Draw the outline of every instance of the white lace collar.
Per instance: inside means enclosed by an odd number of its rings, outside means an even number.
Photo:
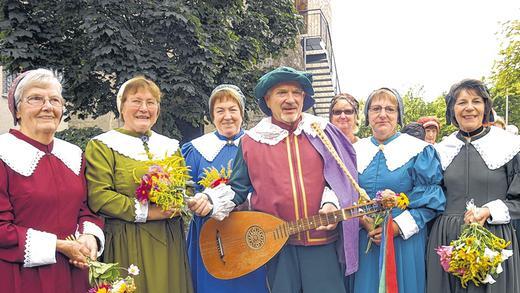
[[[520,152],[520,137],[516,136],[496,127],[491,127],[489,133],[478,139],[471,142],[490,170],[494,170],[502,166],[511,160],[516,154]],[[455,132],[441,142],[435,145],[435,147],[439,154],[443,170],[444,170],[448,167],[464,145],[463,141],[456,137],[458,132]]]
[[[238,147],[240,140],[244,133],[234,140],[223,140],[218,137],[216,132],[212,132],[195,139],[191,142],[193,146],[208,162],[212,162],[226,144],[231,143]]]
[[[146,153],[143,142],[140,138],[125,134],[115,130],[112,130],[92,138],[100,141],[111,149],[126,157],[139,161],[148,161],[149,159]],[[178,141],[159,134],[152,131],[148,143],[149,150],[152,155],[154,160],[159,160],[172,155],[179,149],[179,143]]]
[[[18,138],[10,133],[6,133],[0,136],[0,159],[6,163],[10,168],[19,174],[27,177],[32,175],[40,160],[45,154],[45,153],[27,142]],[[81,170],[82,162],[82,150],[78,147],[72,144],[57,138],[54,138],[53,147],[51,153],[66,165],[74,174],[79,175]]]
[[[363,173],[376,155],[381,149],[385,157],[387,168],[391,171],[398,169],[422,151],[429,144],[407,134],[402,133],[396,138],[387,144],[381,146],[381,148],[372,142],[370,137],[361,139],[353,145],[356,152],[357,162],[357,168],[359,173]]]
[[[258,142],[270,145],[275,145],[284,139],[289,135],[289,131],[286,130],[272,123],[271,117],[266,117],[261,120],[258,124],[251,129],[246,132],[249,137]],[[298,125],[296,129],[293,133],[297,136],[304,132],[309,135],[315,138],[316,134],[311,127],[311,123],[317,122],[320,126],[321,129],[325,129],[328,123],[326,119],[309,114],[305,113],[302,113],[302,118]]]

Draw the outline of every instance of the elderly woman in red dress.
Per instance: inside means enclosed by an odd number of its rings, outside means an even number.
[[[86,292],[88,288],[87,258],[95,259],[102,251],[104,240],[100,219],[91,213],[87,206],[86,182],[84,178],[84,163],[81,148],[54,137],[63,115],[64,103],[61,93],[62,88],[60,83],[51,71],[44,69],[26,71],[16,78],[8,94],[9,109],[13,115],[15,125],[20,124],[19,130],[12,129],[7,133],[0,136],[0,280],[3,292],[17,293]],[[76,235],[77,241],[65,240],[69,235]]]

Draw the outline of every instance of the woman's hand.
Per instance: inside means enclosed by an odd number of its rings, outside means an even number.
[[[374,229],[368,233],[368,237],[372,239],[372,242],[378,245],[380,245],[380,244],[382,240],[382,232],[383,230],[381,226]]]
[[[74,240],[57,240],[56,245],[56,250],[69,258],[69,263],[70,263],[79,268],[83,269],[88,267],[87,258],[90,252],[88,248],[84,244]]]
[[[161,220],[168,219],[175,215],[179,211],[175,210],[167,210],[165,211],[160,207],[154,204],[150,204],[148,210],[148,215],[147,219],[148,221]]]
[[[464,222],[467,224],[476,222],[483,226],[489,217],[491,216],[489,208],[485,207],[481,208],[471,209],[467,211],[466,212],[464,216]]]
[[[361,227],[365,229],[368,232],[372,231],[374,228],[374,219],[368,216],[365,215],[361,217],[359,221]]]
[[[89,249],[89,258],[92,260],[96,260],[97,258],[98,247],[96,237],[90,234],[83,234],[76,240],[81,243],[88,249]]]

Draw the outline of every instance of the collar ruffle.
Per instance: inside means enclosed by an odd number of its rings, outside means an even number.
[[[275,145],[284,139],[289,135],[289,131],[278,126],[272,123],[271,117],[266,117],[261,120],[258,124],[251,129],[246,132],[248,136],[257,142],[270,145]],[[325,129],[329,122],[324,118],[305,113],[302,113],[302,118],[298,125],[296,129],[293,133],[297,136],[304,132],[308,135],[315,137],[316,135],[315,131],[312,129],[311,124],[315,122],[319,124],[321,129]]]
[[[92,138],[98,140],[111,149],[126,157],[139,161],[149,161],[148,157],[142,141],[140,138],[125,134],[115,130],[112,130]],[[152,131],[147,144],[153,160],[160,160],[172,155],[179,149],[179,141],[164,136]]]
[[[212,162],[224,147],[226,144],[231,143],[238,147],[241,138],[244,134],[244,132],[233,140],[224,140],[220,138],[216,135],[216,132],[212,132],[195,139],[191,142],[193,146],[208,162]]]
[[[484,161],[487,167],[491,170],[495,170],[509,162],[516,154],[520,152],[520,137],[516,136],[496,127],[491,127],[489,133],[478,139],[470,142],[473,145]],[[458,154],[465,143],[457,137],[457,132],[454,132],[444,140],[434,146],[439,154],[443,171],[446,170],[453,160]]]
[[[407,134],[401,133],[399,136],[388,143],[383,145],[381,150],[380,147],[372,142],[371,137],[361,139],[353,145],[356,152],[357,162],[357,168],[359,173],[363,173],[379,151],[382,150],[386,160],[386,165],[389,170],[393,171],[399,168],[405,164],[411,159],[420,153],[429,144]]]
[[[10,168],[19,174],[27,177],[32,175],[42,157],[46,154],[45,153],[24,140],[22,140],[9,133],[6,133],[0,136],[0,159],[6,163]],[[82,154],[82,150],[77,146],[57,138],[54,138],[53,147],[51,153],[66,165],[74,174],[79,175],[80,173],[83,159]]]

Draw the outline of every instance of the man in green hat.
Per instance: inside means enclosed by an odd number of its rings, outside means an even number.
[[[357,199],[357,194],[327,148],[310,125],[314,123],[327,134],[333,146],[351,174],[356,178],[355,155],[352,145],[341,132],[325,119],[305,113],[314,103],[311,75],[288,67],[280,67],[262,76],[254,90],[260,109],[268,116],[263,119],[242,138],[229,182],[214,189],[209,188],[195,196],[196,200],[190,203],[190,209],[203,217],[211,212],[211,217],[221,220],[227,216],[236,206],[245,201],[251,191],[251,209],[271,214],[286,221],[293,221],[310,217],[320,213],[332,212],[341,207],[351,206]],[[272,292],[345,292],[343,275],[349,275],[357,270],[357,238],[359,225],[357,220],[348,220],[338,227],[333,223],[293,235],[279,253],[267,263],[268,284]]]

